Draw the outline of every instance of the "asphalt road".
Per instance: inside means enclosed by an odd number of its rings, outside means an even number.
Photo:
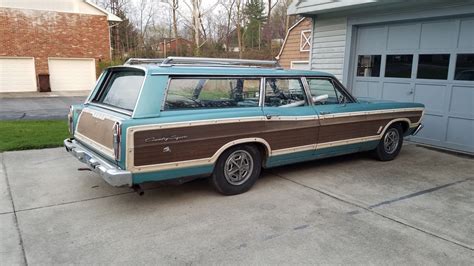
[[[25,120],[48,119],[62,119],[67,117],[70,105],[84,102],[86,96],[75,96],[65,97],[59,96],[61,97],[33,97],[11,98],[0,98],[0,120]]]
[[[214,192],[204,179],[178,186],[147,185],[145,195],[141,197],[127,189],[112,188],[90,171],[76,171],[82,165],[60,148],[2,153],[0,174],[0,260],[2,265],[17,264],[275,264],[408,264],[474,265],[474,160],[406,144],[397,160],[390,162],[377,162],[363,153],[267,170],[253,189],[244,194],[226,197]]]

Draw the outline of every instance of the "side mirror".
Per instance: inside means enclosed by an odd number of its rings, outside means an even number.
[[[325,95],[313,96],[312,99],[314,103],[322,102],[325,102],[328,98],[329,97],[328,94],[323,94]]]

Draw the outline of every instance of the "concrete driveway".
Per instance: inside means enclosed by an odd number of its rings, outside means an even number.
[[[91,172],[75,170],[83,166],[60,148],[2,153],[0,204],[1,264],[50,264],[54,263],[109,264],[192,264],[431,264],[474,264],[474,160],[406,144],[399,158],[391,162],[377,162],[363,153],[268,170],[251,191],[241,195],[226,197],[215,193],[204,179],[179,186],[165,186],[149,185],[143,197],[124,189],[111,188]]]

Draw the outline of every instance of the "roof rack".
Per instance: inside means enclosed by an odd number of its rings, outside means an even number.
[[[214,58],[198,57],[169,57],[165,58],[158,58],[154,59],[140,58],[132,58],[128,59],[125,63],[126,65],[141,64],[159,64],[163,67],[168,67],[176,65],[188,65],[211,66],[221,66],[244,67],[256,67],[267,66],[271,67],[280,68],[278,61],[264,60],[240,59]]]
[[[166,59],[164,58],[152,58],[154,59],[148,58],[130,58],[123,64],[126,65],[143,64],[160,64]]]

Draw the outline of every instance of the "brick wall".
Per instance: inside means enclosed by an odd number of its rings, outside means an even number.
[[[48,57],[85,58],[95,58],[97,67],[99,60],[110,60],[110,46],[108,24],[107,17],[105,16],[57,12],[16,9],[0,8],[0,56],[12,56],[35,57],[36,74],[44,73],[48,73]]]

